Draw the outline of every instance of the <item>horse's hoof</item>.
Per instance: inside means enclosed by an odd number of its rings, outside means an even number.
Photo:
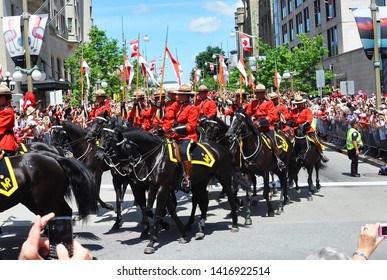
[[[276,215],[277,213],[278,215],[283,213],[284,211],[282,206],[281,208],[277,209]]]
[[[273,210],[272,212],[270,212],[268,213],[268,217],[275,217],[275,214]]]
[[[258,201],[256,200],[252,200],[251,205],[253,206],[257,206],[258,205]]]
[[[252,219],[250,218],[246,218],[245,223],[245,225],[252,225]]]
[[[307,198],[307,201],[313,201],[313,198],[311,196]]]
[[[284,201],[284,205],[289,205],[290,203],[290,199],[288,198],[287,197]]]
[[[113,205],[109,204],[107,204],[105,208],[104,206],[104,208],[111,211],[115,209],[114,208]]]
[[[301,189],[296,187],[295,189],[296,193],[299,193],[297,194],[301,193]]]
[[[185,237],[181,237],[180,239],[179,237],[179,244],[186,244],[188,242],[186,238]]]
[[[170,228],[170,226],[168,222],[160,222],[161,225],[164,230],[168,231]]]
[[[320,190],[321,189],[321,185],[317,185],[316,188],[318,190]]]
[[[195,236],[195,240],[202,240],[204,237],[206,235],[202,232],[197,232]]]
[[[145,254],[151,254],[155,253],[155,248],[151,247],[146,247],[144,251]]]
[[[239,232],[239,228],[234,226],[231,228],[231,232],[234,233]]]

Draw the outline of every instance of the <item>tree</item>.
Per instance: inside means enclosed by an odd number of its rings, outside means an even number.
[[[106,37],[106,32],[99,29],[94,25],[89,32],[90,42],[84,43],[74,52],[74,54],[65,61],[66,71],[70,73],[76,80],[76,82],[72,84],[73,93],[70,101],[72,105],[80,105],[82,97],[80,76],[82,56],[86,61],[90,68],[89,78],[90,80],[90,85],[88,98],[91,100],[93,91],[98,79],[104,80],[108,83],[108,87],[106,89],[108,96],[113,96],[114,93],[119,93],[120,91],[121,84],[117,70],[119,65],[123,65],[123,51],[118,47],[118,43],[116,39],[110,39]],[[85,90],[87,86],[85,78]]]
[[[267,58],[258,62],[258,70],[256,74],[256,80],[264,84],[267,88],[274,87],[274,76],[275,68],[281,75],[287,70],[296,73],[292,76],[294,88],[312,95],[317,95],[316,82],[316,70],[321,69],[318,65],[322,59],[328,52],[327,48],[323,45],[323,39],[322,35],[318,35],[312,38],[308,37],[304,34],[296,36],[301,40],[301,43],[290,51],[287,43],[274,49],[260,40],[259,45],[259,53],[265,56]],[[333,75],[332,71],[330,70],[325,71],[325,79],[328,80],[332,79]],[[285,89],[286,83],[281,82],[281,90]],[[326,86],[328,89],[329,85]]]
[[[218,85],[214,78],[214,74],[215,76],[219,70],[219,61],[218,56],[220,53],[224,58],[225,54],[221,48],[208,46],[206,50],[202,52],[197,55],[195,60],[196,66],[201,72],[201,79],[203,79],[203,82],[200,81],[198,84],[204,84],[211,90],[217,90]],[[216,71],[212,72],[211,71],[209,63],[214,63]],[[192,81],[194,80],[194,73],[195,69],[192,69],[191,73]]]

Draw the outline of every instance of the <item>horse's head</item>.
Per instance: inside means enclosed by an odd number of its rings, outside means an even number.
[[[98,116],[97,116],[95,120],[94,120],[90,129],[86,135],[85,138],[89,142],[93,142],[100,137],[100,133],[102,132],[103,128],[111,126],[111,124],[115,121],[108,115],[107,111],[105,111]]]
[[[217,141],[220,137],[220,128],[217,121],[215,120],[210,119],[206,119],[203,124],[203,128],[205,129],[205,141]]]
[[[50,130],[51,136],[51,145],[55,146],[57,148],[62,148],[62,149],[69,145],[69,138],[66,131],[62,128],[64,127],[59,123],[54,125],[52,125]]]
[[[248,118],[248,116],[242,111],[238,111],[234,113],[234,117],[232,122],[226,134],[227,138],[228,136],[231,140],[235,140],[238,137],[242,135],[246,128],[246,118]]]

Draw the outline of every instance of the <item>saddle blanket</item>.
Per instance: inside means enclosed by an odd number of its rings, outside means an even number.
[[[288,148],[289,148],[287,143],[285,139],[280,135],[277,133],[275,133],[275,142],[278,148],[281,150],[281,149],[285,152],[287,152]],[[271,149],[271,147],[270,142],[272,141],[270,137],[270,136],[265,133],[262,133],[262,138],[264,142],[269,149]]]
[[[19,146],[16,151],[16,154],[23,154],[28,152],[28,150],[24,143],[19,143]]]
[[[200,143],[196,143],[193,141],[191,141],[188,148],[189,149],[191,158],[192,164],[203,165],[208,167],[212,167],[216,161],[211,153],[205,146]],[[180,162],[180,157],[177,153],[173,146],[173,142],[169,140],[167,140],[170,160],[173,162]]]
[[[18,185],[16,179],[11,162],[10,163],[9,157],[4,157],[0,162],[0,194],[1,194],[8,197],[10,196],[18,189]]]

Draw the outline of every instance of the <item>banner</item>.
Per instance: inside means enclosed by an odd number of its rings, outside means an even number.
[[[11,58],[17,66],[24,67],[25,63],[24,54],[24,49],[22,45],[21,22],[21,16],[13,16],[9,17],[3,17],[3,36],[6,47],[9,54]]]
[[[370,8],[351,8],[357,25],[361,41],[366,55],[369,60],[373,59],[374,47],[374,34],[373,25]]]
[[[47,25],[48,14],[40,14],[38,15],[31,15],[29,19],[29,36],[30,40],[29,43],[30,51],[30,55],[34,55],[38,56],[41,50],[41,48],[43,41],[45,31],[46,23]]]
[[[379,42],[380,46],[380,50],[381,58],[383,59],[387,58],[387,7],[383,6],[384,7],[378,7],[379,11],[380,27],[380,40]]]

